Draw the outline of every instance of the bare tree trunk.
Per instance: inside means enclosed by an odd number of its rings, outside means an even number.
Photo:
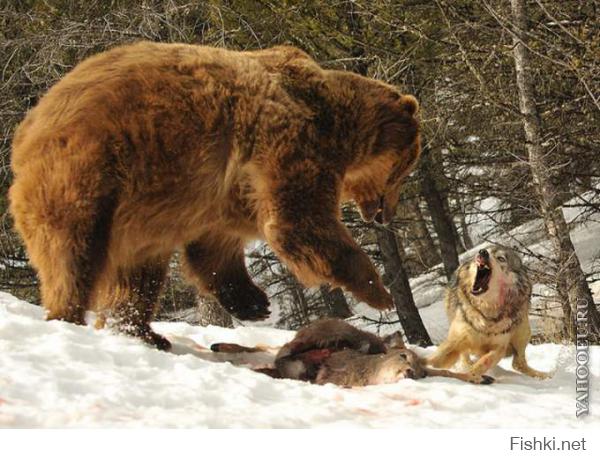
[[[446,276],[448,281],[459,265],[457,245],[458,246],[453,228],[454,224],[451,218],[445,209],[443,197],[436,183],[435,178],[432,172],[433,166],[429,147],[425,144],[421,156],[421,162],[419,170],[421,179],[421,189],[423,197],[427,203],[434,227],[438,237],[439,245]]]
[[[565,315],[565,330],[570,340],[576,340],[575,325],[578,305],[587,305],[587,319],[590,331],[590,341],[600,343],[600,317],[584,273],[570,237],[569,229],[564,217],[557,191],[553,185],[554,174],[551,159],[544,151],[542,143],[542,123],[536,106],[528,50],[525,43],[527,28],[527,17],[525,7],[525,0],[511,0],[511,7],[515,30],[513,37],[515,66],[520,108],[526,140],[526,145],[533,178],[539,197],[541,209],[548,235],[553,245],[558,265],[557,274],[562,277],[557,288],[567,288],[567,295],[559,294],[565,300],[568,296],[568,305],[563,305],[563,310],[571,313]]]
[[[407,274],[405,270],[403,262],[400,256],[401,243],[394,232],[385,228],[376,228],[378,242],[380,247],[385,273],[385,277],[389,282],[388,288],[393,297],[398,316],[408,341],[412,344],[417,344],[423,346],[427,346],[432,344],[431,339],[423,323],[414,301]]]
[[[431,346],[432,342],[425,328],[413,298],[409,283],[409,279],[399,252],[399,243],[394,232],[383,228],[376,228],[375,230],[383,261],[386,278],[391,280],[389,287],[394,300],[400,321],[406,336],[410,343]],[[366,53],[364,46],[364,24],[361,17],[356,11],[354,2],[347,2],[347,23],[351,36],[356,40],[351,53],[355,59],[353,67],[356,72],[367,77],[368,71],[368,63],[365,59]]]
[[[412,242],[420,262],[425,268],[429,268],[441,262],[441,258],[438,252],[433,239],[430,233],[423,215],[420,208],[418,198],[408,199],[405,207],[410,214],[411,220],[409,224],[412,238]]]
[[[351,317],[353,314],[343,293],[340,288],[330,289],[328,286],[324,285],[320,287],[320,292],[329,312],[329,316],[345,319]]]
[[[294,328],[299,328],[310,323],[309,305],[303,287],[293,275],[289,275],[287,278],[287,282],[291,292],[292,297],[293,317],[294,322],[293,325]]]
[[[438,188],[442,197],[444,206],[444,210],[446,214],[449,218],[451,223],[451,228],[453,235],[457,252],[459,255],[465,251],[466,251],[466,247],[461,237],[456,224],[454,220],[452,209],[449,198],[448,193],[446,193],[443,188]],[[439,178],[439,175],[433,177]],[[436,186],[438,183],[436,180]]]
[[[198,303],[196,315],[199,325],[203,326],[212,325],[228,328],[233,328],[233,323],[232,316],[220,305],[218,301],[212,298],[203,296],[198,298]]]
[[[352,65],[355,72],[365,76],[368,74],[368,70],[369,64],[365,58],[366,54],[363,42],[364,38],[364,26],[362,18],[356,9],[356,4],[352,1],[347,2],[347,18],[346,20],[350,34],[354,39],[351,51],[351,56],[355,59]]]
[[[469,250],[473,248],[474,244],[471,238],[468,230],[468,226],[466,222],[466,212],[462,199],[458,198],[460,209],[459,220],[462,233],[462,240],[465,250]]]

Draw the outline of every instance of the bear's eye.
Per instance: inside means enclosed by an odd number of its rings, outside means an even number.
[[[502,262],[506,262],[506,258],[502,256],[499,256],[497,257],[498,261]]]

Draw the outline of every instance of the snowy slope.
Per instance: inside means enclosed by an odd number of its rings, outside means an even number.
[[[294,333],[265,326],[241,327],[233,330],[214,327],[197,327],[182,323],[154,323],[155,330],[169,336],[175,344],[173,353],[164,353],[146,346],[137,340],[71,324],[44,321],[42,309],[0,291],[0,427],[320,427],[324,426],[411,427],[587,427],[600,425],[598,415],[582,421],[575,418],[575,351],[573,347],[551,344],[528,346],[529,363],[536,369],[557,372],[551,380],[537,381],[510,371],[510,363],[506,358],[493,374],[498,382],[490,386],[475,386],[452,380],[433,378],[417,381],[407,380],[391,385],[354,389],[312,385],[294,381],[274,380],[243,367],[217,362],[218,358],[204,348],[215,342],[235,342],[245,345],[279,346],[291,338]],[[411,286],[425,325],[436,343],[445,337],[448,326],[443,306],[444,281],[437,272],[433,272],[411,280]],[[600,249],[600,215],[593,215],[586,226],[576,226],[571,235],[585,270],[593,271],[592,264]],[[495,240],[511,244],[517,241],[536,253],[547,253],[540,222],[531,222],[512,231],[508,241],[499,234]],[[592,348],[590,365],[592,413],[600,399],[600,347]],[[378,318],[378,313],[362,304],[356,307],[357,314]],[[575,220],[580,210],[575,206],[564,209],[568,221]],[[254,357],[254,364],[268,364],[272,356]],[[591,285],[596,298],[600,299],[600,280]],[[353,324],[376,331],[368,322],[356,320]],[[397,324],[379,329],[381,334],[396,331]],[[433,352],[432,348],[418,352]]]
[[[211,354],[200,348],[221,341],[277,346],[289,339],[294,333],[275,329],[244,327],[233,330],[210,327],[196,327],[181,323],[156,323],[155,328],[175,340],[175,354],[157,351],[133,339],[66,323],[43,321],[43,309],[18,300],[7,293],[0,293],[0,427],[321,427],[326,426],[405,427],[563,427],[600,426],[598,416],[582,421],[575,418],[574,385],[574,349],[552,344],[528,347],[531,365],[541,370],[558,371],[552,380],[538,381],[504,370],[496,370],[497,385],[475,386],[452,380],[433,378],[418,381],[406,380],[396,384],[358,389],[345,389],[332,386],[316,386],[296,381],[274,380],[245,368],[210,361]],[[600,349],[594,347],[590,368],[594,378],[600,377]],[[600,387],[592,383],[591,400],[600,400]],[[508,369],[508,361],[501,364]]]

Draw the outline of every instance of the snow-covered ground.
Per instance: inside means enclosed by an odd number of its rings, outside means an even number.
[[[19,300],[6,293],[0,293],[0,427],[313,427],[336,426],[395,427],[574,427],[600,425],[600,418],[592,415],[584,421],[576,419],[574,383],[575,360],[573,347],[549,344],[528,347],[530,364],[538,369],[557,372],[551,380],[537,381],[512,372],[508,361],[493,373],[498,383],[488,386],[477,386],[446,379],[405,380],[395,384],[355,389],[312,385],[298,381],[275,380],[242,367],[211,361],[214,356],[202,348],[219,341],[277,346],[294,336],[292,332],[266,328],[241,327],[233,330],[214,327],[197,327],[182,323],[155,323],[155,329],[169,336],[175,342],[174,353],[159,352],[134,339],[67,323],[43,321],[43,309]],[[600,377],[600,349],[594,347],[590,367],[594,379]],[[591,383],[591,400],[600,400],[600,386]]]
[[[215,342],[233,342],[245,345],[279,346],[292,338],[293,332],[271,328],[268,323],[231,329],[192,326],[182,322],[154,323],[155,330],[168,336],[174,344],[173,352],[167,353],[153,349],[132,338],[60,322],[45,322],[43,309],[0,292],[0,427],[321,427],[325,426],[406,427],[534,427],[538,428],[600,426],[599,406],[600,347],[591,348],[591,415],[583,420],[575,418],[575,349],[571,346],[554,344],[530,345],[527,350],[530,365],[538,370],[555,372],[553,379],[540,381],[512,372],[508,358],[491,374],[498,380],[491,386],[477,386],[447,379],[405,380],[395,384],[355,389],[312,385],[298,381],[275,380],[244,367],[216,361],[218,356],[205,349]],[[436,271],[411,280],[413,292],[425,325],[436,343],[445,337],[448,326],[443,307],[443,280]],[[577,226],[571,233],[584,269],[591,271],[600,238],[600,216],[594,216],[586,226]],[[513,231],[509,237],[536,253],[547,252],[540,222],[531,222]],[[363,305],[356,307],[357,314],[378,318],[377,313]],[[577,218],[578,207],[569,207],[565,213],[570,222]],[[255,363],[267,364],[273,356],[256,357]],[[397,324],[380,329],[381,334],[396,331]],[[600,281],[592,285],[596,298],[600,298]],[[359,320],[352,323],[363,328],[374,328]],[[431,348],[419,352],[433,352]]]

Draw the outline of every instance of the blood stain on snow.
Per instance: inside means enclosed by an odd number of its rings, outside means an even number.
[[[421,400],[415,399],[411,399],[406,402],[406,406],[416,406],[421,404],[422,403]]]

